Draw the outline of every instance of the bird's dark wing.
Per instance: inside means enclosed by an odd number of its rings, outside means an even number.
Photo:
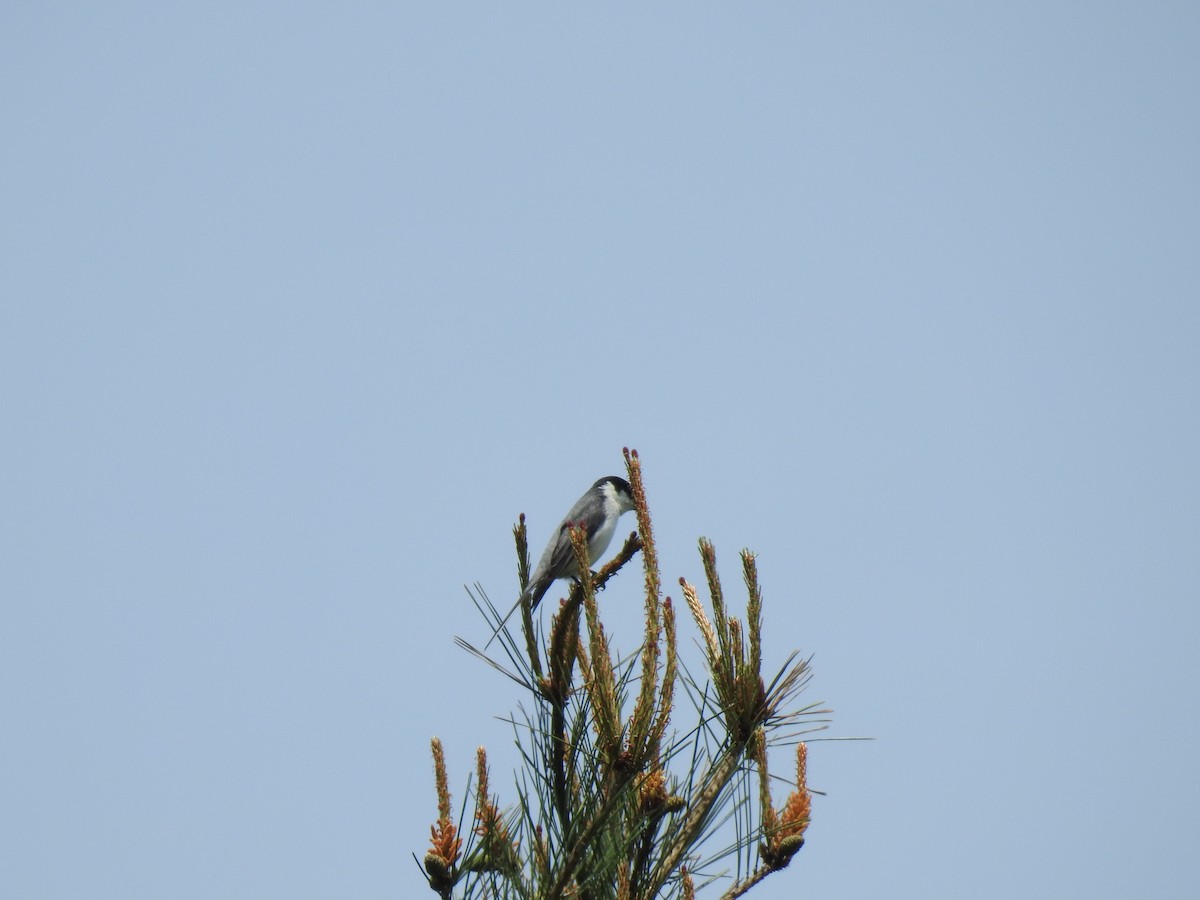
[[[570,522],[564,522],[560,527],[559,535],[555,545],[550,571],[554,578],[563,577],[566,573],[575,569],[574,560],[574,552],[569,535]],[[588,535],[590,539],[592,529]]]

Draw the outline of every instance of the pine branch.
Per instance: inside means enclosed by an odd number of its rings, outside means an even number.
[[[524,648],[501,626],[501,643],[513,667],[510,671],[459,638],[458,643],[529,690],[532,705],[511,718],[523,767],[516,784],[517,803],[506,812],[492,793],[485,751],[478,749],[473,829],[450,821],[449,790],[440,742],[434,749],[438,811],[423,869],[427,882],[442,900],[510,897],[522,900],[656,900],[661,897],[690,900],[723,879],[726,899],[744,896],[770,874],[787,867],[802,845],[811,814],[804,743],[797,744],[797,780],[783,807],[775,809],[768,752],[816,728],[828,710],[815,703],[796,708],[795,699],[811,679],[810,660],[793,653],[770,678],[763,677],[763,596],[754,555],[746,549],[739,554],[747,599],[745,619],[735,617],[722,587],[713,543],[700,539],[700,560],[709,594],[708,609],[692,585],[680,578],[684,601],[699,632],[705,672],[697,679],[679,657],[675,603],[662,595],[658,558],[640,459],[635,451],[625,450],[625,464],[638,525],[613,559],[596,571],[590,571],[586,533],[570,530],[579,576],[552,617],[544,640],[527,601],[520,606]],[[638,649],[622,658],[602,622],[597,595],[641,551],[644,627]],[[530,577],[524,516],[513,529],[522,594]],[[470,595],[485,616],[500,625],[496,609],[478,585]],[[695,715],[695,723],[672,732],[680,696]],[[733,883],[717,868],[728,856],[737,861]]]

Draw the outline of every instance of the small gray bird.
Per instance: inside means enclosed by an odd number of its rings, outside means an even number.
[[[501,621],[485,648],[493,641],[507,620],[525,598],[529,598],[535,610],[555,579],[578,577],[579,573],[569,533],[570,525],[586,527],[589,564],[595,561],[609,546],[621,515],[634,507],[630,486],[626,480],[616,476],[607,476],[596,481],[586,493],[573,505],[552,536],[525,590]]]

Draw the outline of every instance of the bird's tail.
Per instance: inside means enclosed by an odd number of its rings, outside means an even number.
[[[542,582],[530,582],[522,594],[518,598],[500,621],[484,648],[486,650],[495,639],[513,613],[528,596],[531,602],[531,611],[536,609],[552,583],[553,579]]]

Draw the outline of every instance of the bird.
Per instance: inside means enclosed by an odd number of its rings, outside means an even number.
[[[511,615],[524,600],[530,599],[532,610],[536,608],[554,581],[563,578],[573,578],[579,575],[569,530],[571,526],[583,526],[586,530],[589,565],[605,552],[611,542],[621,515],[634,508],[631,488],[626,480],[617,476],[606,476],[596,481],[572,506],[551,537],[525,589],[500,622],[485,648],[490,645]]]

